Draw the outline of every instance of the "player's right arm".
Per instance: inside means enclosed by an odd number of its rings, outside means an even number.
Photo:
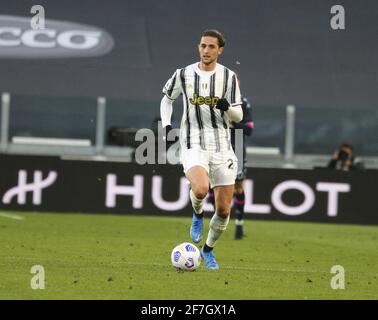
[[[161,101],[160,106],[160,112],[162,124],[163,129],[164,128],[171,125],[171,119],[173,111],[173,101],[175,100],[172,100],[165,95],[164,95]]]
[[[167,82],[164,87],[162,91],[164,95],[161,101],[160,106],[160,112],[162,123],[162,127],[164,128],[171,125],[171,121],[173,110],[173,103],[181,93],[181,82],[179,76],[181,70],[177,70]]]

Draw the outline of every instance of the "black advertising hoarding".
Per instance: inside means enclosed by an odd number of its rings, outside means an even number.
[[[56,157],[16,156],[0,155],[1,176],[0,187],[0,210],[63,212],[105,213],[163,215],[182,215],[191,216],[192,211],[189,199],[189,186],[180,165],[142,165],[118,162],[62,160]],[[349,172],[322,170],[307,170],[250,168],[245,183],[246,198],[245,213],[246,218],[277,220],[327,222],[367,224],[378,224],[378,214],[375,200],[378,181],[378,171],[372,170]],[[206,203],[205,210],[212,211],[211,205]]]

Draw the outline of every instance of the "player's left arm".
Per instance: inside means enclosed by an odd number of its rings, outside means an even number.
[[[241,105],[235,104],[231,104],[227,111],[225,112],[228,116],[229,120],[232,122],[238,123],[242,120],[243,116]]]
[[[241,122],[239,123],[233,123],[233,127],[236,129],[242,129],[244,134],[248,136],[251,136],[254,128],[254,123],[252,115],[252,108],[250,103],[248,99],[244,97],[242,99],[243,104],[242,105],[243,114],[243,118]]]
[[[242,120],[243,116],[241,96],[239,87],[238,82],[234,73],[231,79],[231,85],[227,91],[226,96],[218,100],[216,107],[217,108],[226,113],[228,117],[231,122],[239,123]]]

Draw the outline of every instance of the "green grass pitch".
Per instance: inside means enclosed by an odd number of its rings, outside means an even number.
[[[245,224],[246,239],[237,241],[233,239],[234,223],[230,222],[228,230],[219,241],[215,251],[220,267],[220,271],[207,271],[202,264],[196,272],[178,272],[171,266],[170,259],[171,250],[180,242],[189,241],[190,217],[167,217],[43,213],[6,213],[0,214],[0,299],[162,299],[166,300],[231,299],[251,300],[256,299],[378,299],[378,257],[377,253],[378,227],[328,224],[300,223],[248,220]],[[345,271],[345,289],[333,290],[330,285],[333,275],[330,268],[335,265],[342,265]],[[45,289],[32,290],[31,285],[32,265],[42,265],[45,273]],[[206,236],[210,215],[206,215],[205,227]],[[21,220],[10,219],[8,215],[21,217]]]

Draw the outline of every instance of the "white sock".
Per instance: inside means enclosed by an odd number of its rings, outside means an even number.
[[[236,225],[238,225],[242,226],[244,224],[244,220],[240,220],[236,219],[235,222]]]
[[[191,188],[190,193],[190,197],[192,205],[193,208],[196,213],[199,214],[203,211],[202,210],[204,202],[205,199],[198,199],[194,194]]]
[[[214,247],[217,241],[226,229],[230,218],[230,216],[229,216],[225,219],[220,217],[215,213],[212,218],[210,222],[210,228],[208,234],[207,240],[206,241],[206,245],[210,247]]]

